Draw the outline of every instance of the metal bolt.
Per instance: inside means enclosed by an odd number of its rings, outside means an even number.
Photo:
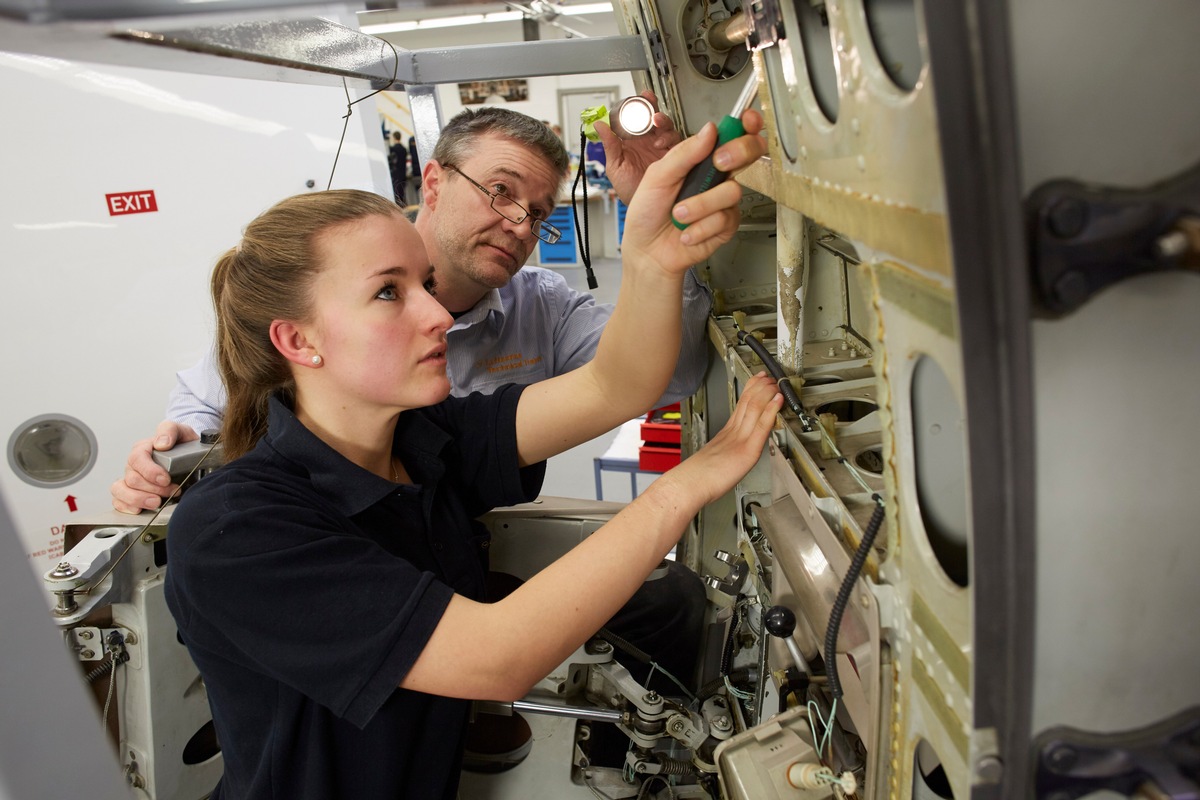
[[[1067,239],[1075,237],[1084,230],[1087,220],[1087,206],[1077,198],[1064,198],[1055,202],[1047,211],[1046,222],[1048,228],[1052,234],[1061,239]]]
[[[83,640],[89,640],[93,638],[93,632],[89,630],[83,630],[78,633],[78,637]]]
[[[719,730],[727,730],[731,725],[729,718],[725,716],[718,716],[713,719],[713,727]]]
[[[50,578],[59,579],[72,577],[79,574],[79,570],[66,561],[61,561],[50,574]]]
[[[95,652],[90,649],[85,649],[81,651],[80,656],[84,659],[91,659],[95,657]]]
[[[685,726],[682,720],[674,720],[670,726],[671,730],[678,733],[684,730]]]
[[[134,645],[138,643],[138,639],[137,634],[129,630],[125,635],[125,644],[130,645]]]
[[[1075,270],[1069,270],[1061,275],[1055,280],[1052,291],[1054,295],[1063,306],[1074,307],[1080,305],[1086,300],[1090,293],[1087,281],[1083,274]]]
[[[998,784],[1003,776],[1003,763],[997,756],[984,756],[976,763],[976,775],[979,781],[988,784]]]
[[[1065,745],[1058,745],[1046,755],[1046,759],[1047,765],[1052,769],[1059,772],[1065,772],[1071,770],[1076,764],[1078,760],[1078,754],[1076,750],[1069,746]]]
[[[644,695],[643,699],[646,703],[651,704],[655,704],[660,702],[660,697],[655,691],[651,691]]]
[[[142,540],[145,543],[152,543],[155,541],[155,537],[153,534],[147,533],[143,535]]]

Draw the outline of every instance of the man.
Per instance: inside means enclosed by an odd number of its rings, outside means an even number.
[[[389,171],[391,176],[394,198],[395,202],[403,207],[407,205],[407,191],[408,151],[403,142],[403,134],[399,131],[393,131],[392,136],[392,141],[389,147],[388,158]]]
[[[540,121],[495,105],[465,110],[447,123],[422,173],[422,201],[415,223],[435,268],[436,298],[457,319],[447,335],[448,371],[454,396],[491,391],[507,383],[532,383],[576,368],[593,357],[600,334],[613,309],[569,288],[561,276],[547,269],[522,268],[539,240],[555,241],[558,233],[543,222],[553,211],[569,159],[560,139]],[[169,403],[168,420],[159,425],[155,437],[135,444],[123,478],[112,485],[113,507],[128,514],[154,508],[176,488],[152,458],[152,452],[197,439],[200,430],[218,428],[225,397],[212,355],[179,375]],[[690,683],[702,636],[704,589],[696,574],[673,564],[665,576],[649,583],[608,625],[618,636],[654,657],[663,669]],[[712,301],[706,289],[690,274],[684,294],[684,341],[677,370],[661,404],[689,396],[701,382],[706,364],[704,329]],[[607,129],[600,130],[609,152],[610,176],[619,195],[628,201],[647,166],[680,139],[665,115],[658,114],[659,129],[636,140],[619,140]],[[750,134],[720,147],[715,155],[718,167],[727,170],[743,166],[762,156],[761,117],[751,111]],[[524,755],[503,752],[496,766],[510,766]],[[647,672],[635,664],[627,663],[637,674]]]

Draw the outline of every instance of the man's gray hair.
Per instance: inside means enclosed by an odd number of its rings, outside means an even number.
[[[441,164],[460,164],[474,153],[476,139],[484,134],[494,133],[513,140],[543,155],[559,174],[566,173],[569,167],[568,155],[560,138],[544,123],[527,115],[498,106],[484,106],[474,109],[467,108],[453,117],[442,130],[431,157]]]

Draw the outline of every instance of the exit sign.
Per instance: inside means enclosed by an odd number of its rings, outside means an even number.
[[[155,196],[152,190],[144,191],[126,192],[106,194],[105,196],[110,216],[154,212],[158,210]]]

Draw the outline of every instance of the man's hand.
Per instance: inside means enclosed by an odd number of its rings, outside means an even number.
[[[179,486],[171,482],[169,474],[153,460],[152,453],[156,451],[166,451],[177,445],[199,439],[199,435],[190,427],[169,421],[163,421],[157,427],[154,437],[139,441],[133,447],[127,461],[124,477],[110,486],[113,507],[122,513],[136,514],[145,509],[157,509],[164,498],[169,497]]]
[[[640,95],[649,101],[655,110],[652,121],[653,128],[645,134],[629,139],[621,139],[614,134],[609,125],[603,122],[595,123],[594,128],[604,148],[606,161],[605,174],[622,201],[629,203],[648,166],[658,160],[682,139],[670,117],[658,110],[657,98],[651,90],[645,90]]]

